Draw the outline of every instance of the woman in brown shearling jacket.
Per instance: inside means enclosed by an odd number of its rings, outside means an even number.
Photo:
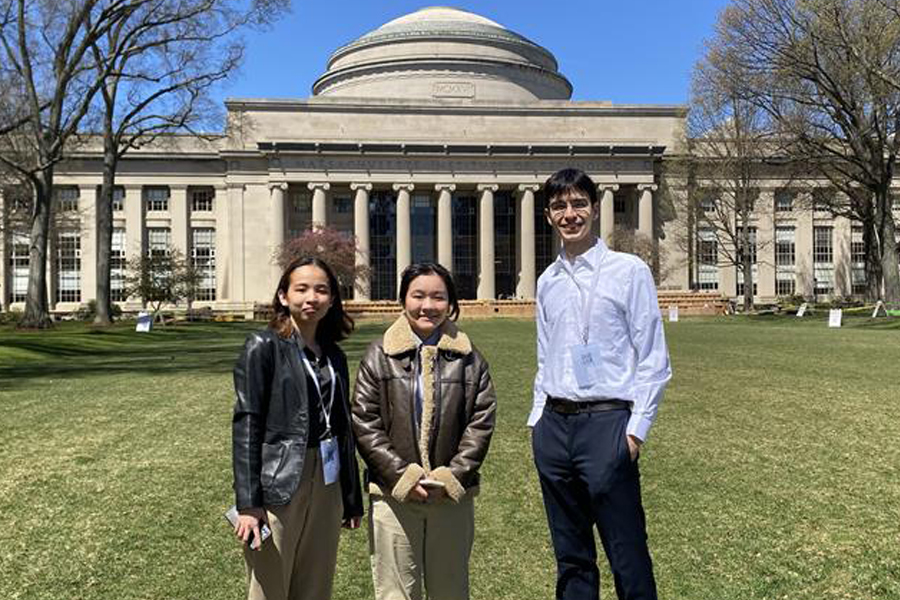
[[[468,598],[468,563],[474,535],[474,496],[477,492],[480,467],[486,455],[494,427],[496,400],[486,361],[453,322],[459,312],[455,285],[447,269],[435,263],[418,263],[407,268],[401,277],[400,300],[404,312],[380,339],[370,345],[359,367],[352,410],[358,449],[366,464],[371,507],[369,532],[376,600],[416,600],[422,598],[423,581],[431,600],[463,600]]]

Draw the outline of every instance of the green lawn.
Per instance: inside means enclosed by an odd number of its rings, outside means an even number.
[[[704,599],[874,600],[900,597],[900,321],[846,318],[847,327],[831,331],[819,314],[811,319],[776,318],[690,319],[666,326],[675,374],[642,460],[644,498],[661,599]],[[230,457],[231,367],[250,324],[188,325],[138,335],[123,327],[100,335],[70,324],[50,332],[26,333],[0,328],[0,576],[0,599],[234,599],[244,597],[243,569],[239,551],[221,515],[231,500]],[[499,397],[499,425],[483,474],[483,491],[477,502],[477,535],[472,564],[473,598],[487,600],[552,598],[554,567],[525,421],[530,406],[534,359],[533,325],[528,321],[498,320],[463,323],[490,362]],[[335,598],[353,600],[371,597],[365,529],[343,535]],[[382,326],[369,324],[344,345],[353,364]],[[608,574],[604,574],[604,598],[615,597]]]

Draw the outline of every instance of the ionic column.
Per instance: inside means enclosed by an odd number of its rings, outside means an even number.
[[[358,276],[354,286],[354,299],[366,301],[370,299],[371,290],[370,253],[369,195],[373,185],[369,183],[353,183],[350,187],[355,192],[354,211],[354,231],[357,242],[357,248],[355,256],[355,262],[358,273],[363,271],[364,277]]]
[[[611,244],[614,233],[614,194],[619,188],[619,184],[600,184],[597,189],[601,196],[600,201],[600,226],[601,236],[603,240],[607,245]]]
[[[437,207],[437,254],[438,262],[452,272],[453,257],[452,250],[452,194],[456,189],[456,184],[437,184],[434,189],[439,193]]]
[[[653,192],[659,188],[656,184],[642,184],[637,187],[640,194],[639,200],[638,223],[638,233],[642,236],[649,240],[653,239],[654,226],[653,217]]]
[[[216,298],[219,302],[232,299],[232,295],[226,284],[230,281],[228,269],[233,259],[234,253],[229,242],[230,238],[228,208],[228,187],[223,183],[217,183],[215,187],[215,194],[213,208],[215,219],[216,269]]]
[[[520,193],[519,204],[520,232],[520,265],[519,276],[516,293],[519,298],[533,299],[535,295],[535,215],[534,210],[535,192],[541,187],[536,184],[524,184],[517,187]]]
[[[494,194],[500,187],[495,184],[481,184],[476,187],[481,192],[480,205],[479,234],[479,254],[480,258],[479,273],[479,279],[477,289],[477,299],[495,299],[495,261],[494,210]]]
[[[412,183],[393,184],[393,190],[397,192],[396,209],[396,224],[397,232],[396,261],[397,285],[399,286],[401,274],[411,263],[412,254],[410,200],[410,194],[415,189]]]
[[[327,193],[330,189],[330,183],[324,182],[309,182],[307,188],[313,192],[312,201],[312,218],[311,229],[320,229],[327,226]]]
[[[86,302],[96,298],[97,276],[98,228],[96,209],[98,190],[96,185],[81,185],[79,189],[80,234],[81,240],[81,302]]]
[[[286,236],[286,208],[285,193],[288,188],[288,184],[284,182],[278,183],[270,183],[269,186],[272,206],[271,207],[271,227],[270,237],[271,247],[278,253],[285,242]],[[278,264],[273,264],[273,277],[276,282],[280,275],[280,268]]]

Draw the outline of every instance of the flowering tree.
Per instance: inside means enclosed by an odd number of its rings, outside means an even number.
[[[275,257],[278,265],[283,269],[296,259],[306,256],[311,256],[321,259],[331,267],[342,289],[348,292],[369,279],[370,267],[357,264],[357,242],[355,236],[331,227],[324,227],[305,231],[295,238],[288,240],[277,249]]]

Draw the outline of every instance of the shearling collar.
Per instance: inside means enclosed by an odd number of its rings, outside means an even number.
[[[418,338],[412,329],[405,315],[401,315],[388,329],[383,336],[383,347],[386,354],[394,356],[416,349],[419,343]],[[442,326],[442,332],[437,344],[438,349],[452,352],[463,355],[469,355],[472,350],[472,345],[467,335],[459,330],[453,321],[446,320]]]

